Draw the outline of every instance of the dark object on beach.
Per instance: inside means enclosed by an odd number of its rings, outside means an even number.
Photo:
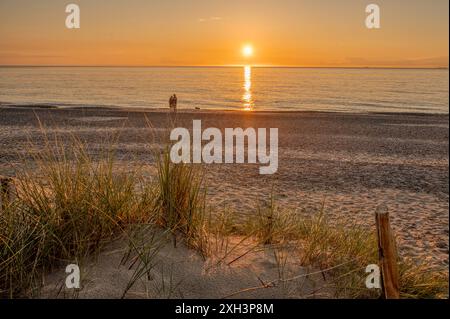
[[[378,241],[379,259],[379,264],[381,268],[381,280],[383,295],[385,299],[400,299],[399,286],[399,281],[396,245],[394,237],[391,230],[388,211],[386,207],[378,207],[376,214],[376,221]]]
[[[171,110],[173,109],[174,112],[178,111],[177,110],[177,98],[176,94],[174,94],[170,97],[169,101],[169,105]]]
[[[196,110],[200,110],[200,107],[195,107]]]
[[[9,177],[1,176],[0,174],[0,203],[1,203],[0,207],[0,211],[6,208],[6,206],[11,200],[12,202],[13,189],[12,191],[13,183],[13,179]]]

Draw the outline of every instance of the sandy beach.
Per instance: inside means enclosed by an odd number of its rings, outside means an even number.
[[[228,315],[288,318],[311,304],[313,313],[326,309],[300,299],[384,299],[449,299],[449,49],[448,44],[449,0],[363,3],[359,0],[339,1],[96,1],[62,4],[50,0],[32,6],[27,1],[0,0],[0,60],[0,303],[5,299],[145,299],[145,312],[184,317],[207,318]]]
[[[274,127],[279,128],[279,171],[274,175],[259,175],[258,165],[242,164],[207,165],[208,201],[213,210],[226,210],[233,213],[238,218],[254,214],[256,202],[266,200],[273,190],[279,207],[294,209],[303,214],[317,214],[323,204],[325,213],[331,219],[340,218],[373,227],[375,210],[381,205],[388,206],[401,254],[443,266],[448,265],[449,220],[449,178],[448,115],[323,113],[317,112],[286,112],[282,113],[266,112],[198,111],[179,111],[177,126],[192,128],[192,119],[201,119],[203,127],[232,128],[240,127],[269,128]],[[151,168],[153,164],[150,144],[155,143],[149,131],[149,122],[159,137],[156,141],[162,140],[171,126],[167,110],[152,110],[97,108],[54,108],[45,106],[21,107],[8,105],[0,107],[0,175],[14,175],[14,164],[19,163],[19,154],[25,154],[29,137],[37,143],[42,142],[39,125],[39,120],[49,133],[56,132],[62,135],[74,134],[82,138],[95,150],[110,134],[121,133],[118,142],[119,158],[125,164],[135,164]]]

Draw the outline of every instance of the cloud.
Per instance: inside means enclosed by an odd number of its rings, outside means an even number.
[[[3,58],[63,58],[67,56],[63,55],[43,54],[24,53],[22,52],[13,52],[9,51],[1,52],[0,50],[0,57]]]
[[[362,57],[350,57],[346,59],[344,64],[348,64],[360,66],[365,66],[392,67],[448,67],[448,56],[441,56],[439,57],[433,57],[417,58],[413,59],[409,58],[401,59],[370,59]]]
[[[212,16],[214,17],[204,18],[199,18],[198,21],[199,22],[201,23],[211,21],[218,21],[223,20],[223,18],[218,16]]]

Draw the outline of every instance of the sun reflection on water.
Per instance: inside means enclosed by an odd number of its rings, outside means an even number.
[[[254,103],[252,95],[252,89],[251,91],[252,85],[252,73],[251,66],[245,66],[244,69],[244,86],[243,84],[244,92],[242,98],[243,106],[243,110],[246,111],[252,111],[254,106]]]

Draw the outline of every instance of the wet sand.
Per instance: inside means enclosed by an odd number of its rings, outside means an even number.
[[[279,207],[297,209],[299,213],[314,214],[325,204],[325,212],[331,219],[340,218],[356,221],[369,227],[374,225],[374,212],[379,205],[386,204],[392,216],[392,224],[398,238],[398,245],[402,254],[428,261],[432,264],[444,266],[448,265],[449,225],[449,115],[391,114],[366,114],[299,112],[280,113],[268,112],[202,111],[179,111],[177,125],[192,128],[192,119],[202,119],[202,127],[234,128],[239,127],[268,128],[275,127],[279,129],[279,168],[277,174],[270,176],[259,175],[259,165],[239,164],[207,165],[209,201],[214,208],[234,211],[239,217],[254,214],[257,201],[267,199],[273,188]],[[152,166],[151,140],[146,117],[161,137],[167,136],[170,123],[167,110],[143,110],[95,108],[65,108],[0,106],[0,175],[14,175],[13,164],[20,163],[18,154],[26,153],[28,136],[39,143],[40,139],[38,117],[48,132],[58,132],[64,135],[75,134],[86,140],[93,150],[97,149],[107,136],[113,133],[120,133],[118,156],[123,163]]]

